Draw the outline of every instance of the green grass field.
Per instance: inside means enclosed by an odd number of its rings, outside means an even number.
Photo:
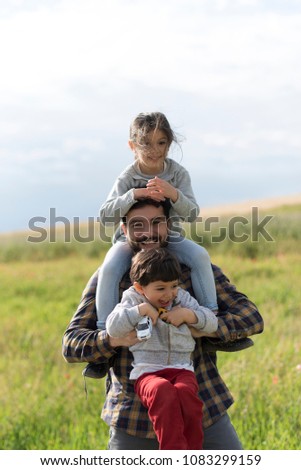
[[[0,383],[1,388],[0,409],[0,449],[106,449],[108,427],[99,419],[104,397],[104,380],[87,380],[88,395],[86,399],[82,374],[83,364],[67,365],[61,355],[62,335],[77,305],[86,282],[99,265],[106,249],[95,242],[84,248],[75,243],[66,246],[62,243],[29,246],[21,240],[0,240],[1,335]],[[301,252],[300,248],[301,206],[293,206],[276,211],[270,229],[276,241],[265,243],[261,240],[257,245],[246,243],[243,247],[232,244],[229,240],[217,245],[206,244],[214,263],[222,267],[233,283],[256,303],[265,320],[264,334],[253,337],[255,344],[253,348],[237,353],[218,353],[219,368],[236,401],[230,412],[231,418],[246,449],[300,449],[301,435],[301,338]]]

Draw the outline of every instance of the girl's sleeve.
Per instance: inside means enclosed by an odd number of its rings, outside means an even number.
[[[195,197],[192,187],[191,183],[191,179],[189,174],[187,170],[183,167],[179,165],[179,167],[175,175],[174,185],[178,191],[178,198],[175,203],[171,203],[174,214],[180,216],[180,218],[188,222],[192,222],[198,217],[200,209]]]
[[[108,223],[114,224],[114,225],[119,223],[121,218],[126,215],[132,206],[137,202],[134,198],[134,191],[133,184],[130,179],[125,172],[119,176],[115,182],[113,187],[107,198],[107,199],[100,209],[100,222],[104,225]]]

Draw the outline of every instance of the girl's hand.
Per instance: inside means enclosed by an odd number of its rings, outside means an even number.
[[[160,315],[160,319],[161,319],[177,327],[184,323],[187,323],[192,324],[197,322],[197,318],[194,312],[188,308],[184,308],[176,306],[172,309],[163,313]]]
[[[140,304],[138,307],[139,310],[139,314],[142,316],[147,316],[151,318],[153,324],[155,325],[159,316],[159,314],[157,310],[151,305],[150,304],[145,302],[145,303]]]
[[[164,195],[162,193],[151,187],[150,188],[146,187],[148,188],[140,188],[134,189],[134,198],[137,200],[141,199],[150,198],[159,202],[164,201],[165,199]]]
[[[168,198],[174,203],[177,201],[178,197],[178,193],[177,189],[172,186],[171,184],[166,181],[161,179],[156,176],[156,177],[152,179],[147,183],[147,187],[150,191],[155,193],[160,194],[166,198]]]

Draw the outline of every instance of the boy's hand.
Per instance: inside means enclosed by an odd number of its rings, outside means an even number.
[[[160,316],[160,318],[168,323],[172,324],[172,325],[177,327],[184,323],[187,323],[192,324],[197,322],[197,318],[194,312],[190,309],[177,306],[175,306],[169,311],[163,312]]]
[[[147,316],[151,318],[153,324],[155,325],[159,316],[159,314],[157,310],[151,305],[148,303],[143,303],[138,306],[140,316]]]

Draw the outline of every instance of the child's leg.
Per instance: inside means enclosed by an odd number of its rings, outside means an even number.
[[[187,370],[179,370],[178,374],[177,374],[173,383],[174,387],[177,389],[179,402],[180,402],[182,411],[184,427],[184,435],[187,441],[189,450],[203,449],[203,438],[204,438],[202,421],[203,415],[202,410],[203,404],[198,395],[198,384],[194,373]]]
[[[184,434],[184,430],[182,413],[177,391],[175,387],[170,382],[170,374],[173,375],[174,369],[167,369],[156,373],[145,374],[138,379],[135,384],[135,391],[139,397],[143,405],[148,409],[148,413],[158,440],[160,450],[180,450],[189,449]]]
[[[119,284],[123,276],[130,267],[133,253],[127,242],[116,242],[110,249],[107,254],[102,265],[99,270],[98,280],[96,292],[97,326],[100,329],[104,330],[107,317],[112,311],[120,300],[119,297]]]
[[[209,255],[205,249],[192,241],[178,236],[174,238],[171,235],[167,248],[176,255],[179,261],[187,266],[191,269],[191,277],[194,293],[199,304],[215,311],[218,311],[215,282]]]

